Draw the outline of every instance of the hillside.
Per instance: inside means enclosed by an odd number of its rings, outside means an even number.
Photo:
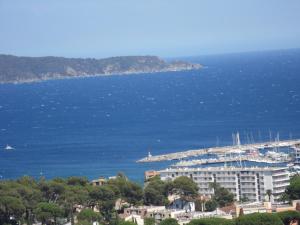
[[[85,58],[87,59],[79,58],[47,57],[21,57],[10,55],[0,55],[0,83],[7,83],[11,82],[15,83],[39,81],[43,80],[63,78],[83,76],[93,76],[100,75],[102,76],[120,74],[151,73],[157,72],[176,71],[199,69],[202,66],[198,64],[193,64],[181,61],[176,61],[169,63],[155,56],[130,56],[114,57],[101,59]]]

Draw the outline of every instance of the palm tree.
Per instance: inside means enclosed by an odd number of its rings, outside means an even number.
[[[268,197],[270,203],[271,200],[272,192],[273,191],[269,189],[265,191],[267,192],[266,193]]]
[[[244,211],[243,208],[240,208],[239,216],[243,216],[244,215]]]

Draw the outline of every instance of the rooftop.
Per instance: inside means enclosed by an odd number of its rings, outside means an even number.
[[[269,171],[284,170],[288,168],[286,167],[246,167],[226,167],[222,166],[224,167],[217,167],[193,168],[188,167],[180,168],[168,168],[164,170],[160,170],[159,172],[182,172],[201,171]]]

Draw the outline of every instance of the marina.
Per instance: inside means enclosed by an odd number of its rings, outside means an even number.
[[[154,156],[149,153],[148,156],[137,161],[139,163],[157,162],[162,161],[179,160],[187,158],[200,156],[210,154],[222,155],[229,154],[239,154],[246,153],[246,151],[254,151],[264,149],[275,149],[285,147],[291,148],[295,148],[296,145],[300,145],[300,139],[295,139],[293,140],[284,140],[280,141],[278,140],[270,142],[266,142],[247,144],[242,144],[238,141],[236,145],[231,146],[217,147],[204,148],[200,149],[190,150],[172,153],[166,154],[156,155]],[[263,158],[265,157],[260,157],[254,160],[267,160]],[[234,161],[239,161],[241,157],[237,157]],[[249,156],[246,160],[250,160]],[[199,162],[200,164],[204,161]]]
[[[266,193],[269,189],[273,194],[269,201],[274,202],[280,201],[280,198],[289,184],[290,177],[299,173],[300,151],[300,139],[279,141],[279,133],[274,141],[246,144],[241,144],[239,133],[238,133],[232,135],[233,139],[233,146],[216,147],[201,149],[184,151],[180,152],[153,156],[149,152],[147,157],[140,160],[137,162],[154,162],[161,161],[178,160],[176,163],[170,164],[168,168],[157,171],[148,171],[144,175],[152,176],[159,175],[162,180],[170,181],[182,176],[186,176],[193,180],[197,185],[200,193],[206,196],[212,196],[213,190],[210,184],[215,182],[230,191],[238,201],[245,199],[251,202],[260,202],[269,200]]]
[[[224,157],[216,159],[209,159],[191,160],[179,161],[179,162],[172,165],[172,167],[181,167],[192,166],[209,164],[220,163],[240,162],[245,161],[261,163],[267,163],[271,164],[282,163],[287,162],[283,160],[274,160],[266,158],[260,157],[262,156],[256,157],[252,156],[246,156],[242,155],[244,156],[226,157]]]

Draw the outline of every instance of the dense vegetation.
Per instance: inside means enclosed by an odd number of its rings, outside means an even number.
[[[300,212],[296,211],[283,211],[285,212],[281,212],[277,213],[277,214],[281,220],[284,224],[285,225],[290,225],[291,223],[293,224],[297,222],[298,222],[299,225],[300,217]]]
[[[230,205],[232,205],[234,201],[234,196],[230,191],[223,187],[222,187],[217,183],[211,183],[210,185],[213,190],[214,190],[214,194],[210,200],[205,199],[201,200],[202,199],[196,199],[195,204],[197,212],[198,211],[202,211],[202,209],[209,212],[213,211],[218,207],[222,207]]]
[[[168,195],[175,194],[186,200],[193,200],[202,203],[199,199],[197,186],[189,177],[179,177],[172,181],[161,181],[158,176],[150,179],[144,189],[139,185],[128,180],[126,176],[120,173],[115,179],[110,179],[102,186],[92,186],[85,177],[56,178],[51,180],[46,180],[42,178],[38,180],[25,176],[16,180],[8,180],[0,182],[0,224],[12,224],[20,222],[30,224],[37,222],[44,224],[62,224],[68,221],[74,224],[88,225],[97,220],[100,224],[121,225],[130,225],[134,223],[122,221],[118,217],[118,213],[122,211],[117,211],[115,207],[115,203],[117,199],[121,199],[129,205],[168,205]],[[203,219],[192,220],[188,225],[211,225],[215,224],[226,225],[266,225],[271,224],[286,225],[300,220],[300,213],[295,211],[288,211],[275,214],[259,214],[243,215],[234,220],[229,220],[217,218]],[[216,208],[232,204],[233,200],[232,194],[227,190],[215,183],[211,185],[215,193],[210,201],[204,201],[206,211],[210,211]],[[285,195],[288,200],[299,199],[300,193],[300,176],[296,176],[292,178],[291,183],[287,189]],[[172,219],[161,221],[161,225],[175,225],[178,223]],[[154,225],[154,221],[151,217],[144,220],[146,225]]]
[[[290,185],[287,187],[285,192],[283,196],[282,197],[283,200],[287,201],[296,200],[300,199],[300,175],[298,174],[294,176],[290,179]]]
[[[273,213],[275,214],[269,213],[255,213],[241,216],[235,219],[213,218],[211,218],[195,219],[188,223],[188,225],[284,225],[299,224],[300,214],[299,212],[293,211],[285,211],[287,212]],[[179,225],[177,221],[173,219],[167,219],[163,221],[158,225]],[[134,225],[134,223],[129,223],[125,225]],[[150,225],[151,224],[144,224],[146,225]]]
[[[191,225],[235,225],[234,220],[225,219],[221,218],[205,218],[203,219],[197,219],[193,220],[188,224]]]
[[[25,82],[55,78],[91,75],[103,75],[120,74],[141,73],[158,72],[176,70],[183,70],[196,69],[200,68],[200,65],[181,62],[168,63],[161,59],[155,56],[130,56],[116,57],[101,59],[92,59],[90,58],[86,59],[74,58],[52,57],[20,57],[9,55],[0,55],[0,82]]]
[[[215,218],[211,218],[195,219],[188,223],[188,225],[290,225],[293,223],[297,224],[297,221],[299,224],[300,214],[300,213],[295,211],[285,211],[287,212],[273,213],[275,214],[269,213],[255,213],[241,216],[235,219],[229,220],[231,219]],[[165,220],[165,221],[160,223],[160,224],[167,225],[178,225],[177,221],[171,220]]]
[[[76,215],[79,224],[89,224],[93,221],[98,221],[104,224],[119,224],[118,213],[115,209],[115,203],[117,199],[121,199],[131,205],[151,204],[160,205],[164,205],[168,204],[167,195],[176,193],[184,198],[197,196],[198,189],[196,184],[190,179],[186,177],[180,177],[171,182],[163,182],[157,177],[152,179],[144,190],[136,183],[129,181],[126,176],[120,173],[115,179],[111,179],[101,186],[92,186],[87,179],[82,177],[58,178],[51,180],[42,179],[38,180],[26,176],[16,180],[9,180],[0,182],[0,224],[9,223],[20,221],[30,225],[37,220],[43,224],[48,224],[51,222],[55,224],[60,224],[69,220],[74,225]],[[146,223],[151,224],[153,221],[149,218]],[[81,209],[80,213],[77,212],[77,208]]]
[[[175,194],[181,197],[182,198],[188,199],[195,198],[198,194],[198,189],[197,185],[194,181],[189,178],[184,176],[176,178],[173,182],[169,181],[164,182],[164,181],[159,180],[161,179],[157,176],[152,178],[146,186],[144,192],[144,203],[147,205],[167,205],[168,203],[168,198],[167,198],[169,194]]]
[[[104,223],[117,224],[117,213],[114,208],[116,199],[121,198],[130,204],[141,204],[143,199],[143,190],[139,185],[130,181],[120,173],[116,179],[110,180],[103,186],[92,186],[86,178],[78,177],[71,177],[66,179],[58,178],[51,180],[41,179],[37,181],[30,177],[23,177],[15,181],[2,181],[0,184],[0,224],[11,223],[11,217],[16,221],[21,221],[31,225],[35,221],[39,221],[45,224],[49,224],[51,220],[55,225],[64,221],[70,221],[73,225],[77,206],[84,208],[77,216],[80,224],[87,224],[91,221],[98,221]],[[99,209],[99,213],[91,210],[95,208]]]
[[[235,224],[238,225],[283,225],[283,223],[278,215],[269,213],[252,213],[254,214],[250,214],[242,216],[236,219]]]

